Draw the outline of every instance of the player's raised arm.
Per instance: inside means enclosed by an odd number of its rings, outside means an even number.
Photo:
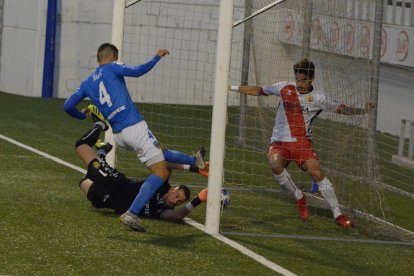
[[[260,90],[263,88],[256,86],[243,86],[231,85],[230,88],[231,91],[239,92],[239,93],[256,96],[260,95]]]
[[[338,106],[336,113],[340,114],[349,115],[358,115],[367,113],[371,112],[372,109],[376,107],[376,103],[372,101],[368,101],[365,106],[365,108],[361,108],[348,106],[344,104]]]
[[[166,49],[159,49],[156,54],[152,59],[145,63],[137,66],[133,66],[123,65],[122,68],[121,75],[132,77],[139,77],[149,72],[158,62],[161,58],[167,55],[169,55],[169,51]]]

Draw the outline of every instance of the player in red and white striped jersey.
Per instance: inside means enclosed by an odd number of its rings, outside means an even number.
[[[313,63],[307,59],[303,59],[293,66],[296,82],[280,82],[273,85],[257,86],[231,86],[231,90],[250,95],[259,96],[275,95],[280,97],[280,99],[268,153],[268,160],[273,172],[275,180],[294,195],[301,219],[305,221],[309,218],[305,195],[296,185],[285,168],[292,160],[302,169],[310,174],[318,184],[319,190],[331,208],[337,224],[343,227],[351,227],[352,223],[349,218],[342,214],[331,182],[323,173],[316,153],[311,145],[313,120],[323,111],[335,112],[340,114],[349,115],[365,114],[375,107],[375,102],[368,102],[364,108],[358,108],[341,104],[330,98],[322,91],[314,90],[312,83],[314,79],[315,67]]]

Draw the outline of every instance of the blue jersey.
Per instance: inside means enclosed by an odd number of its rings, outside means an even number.
[[[142,116],[134,104],[127,89],[124,78],[124,76],[137,77],[144,75],[154,67],[161,57],[157,55],[147,63],[137,66],[128,66],[114,62],[107,64],[102,64],[96,68],[95,72],[82,82],[80,86],[66,101],[64,105],[64,110],[72,116],[79,119],[84,119],[85,115],[74,107],[84,98],[89,97],[110,124],[114,133],[120,132],[125,128],[135,124],[143,120]]]

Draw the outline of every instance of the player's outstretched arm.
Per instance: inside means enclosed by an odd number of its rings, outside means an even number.
[[[207,197],[208,189],[206,188],[201,191],[198,194],[191,202],[186,204],[186,205],[175,210],[170,209],[163,212],[160,217],[162,220],[173,221],[179,221],[183,219],[185,217],[196,207],[200,204],[207,201]]]
[[[239,92],[239,93],[256,96],[260,95],[260,87],[256,86],[243,86],[231,85],[230,88],[231,91]]]
[[[123,65],[122,68],[121,75],[131,77],[139,77],[149,72],[158,62],[161,58],[169,54],[169,51],[166,49],[159,49],[154,57],[146,63],[137,66],[133,66]]]
[[[337,107],[336,113],[342,114],[345,115],[358,115],[367,113],[371,112],[372,109],[376,107],[376,103],[372,101],[368,101],[365,106],[365,108],[362,108],[347,106],[344,104],[341,105]]]

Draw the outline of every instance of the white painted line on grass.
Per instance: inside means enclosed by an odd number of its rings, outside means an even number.
[[[262,256],[254,252],[232,240],[219,234],[215,234],[211,236],[221,241],[237,250],[243,254],[262,264],[270,269],[283,275],[287,275],[291,276],[296,275],[288,270],[268,260]],[[42,156],[55,162],[68,167],[77,171],[81,173],[86,174],[86,170],[83,169],[65,161],[29,146],[28,146],[17,141],[0,134],[0,139],[2,139],[32,152]],[[184,221],[188,224],[208,234],[205,230],[205,226],[201,224],[188,218],[185,218]]]
[[[209,234],[213,237],[221,241],[237,250],[247,256],[276,272],[277,272],[283,275],[297,275],[292,272],[270,261],[238,243],[222,235],[218,234]],[[205,226],[188,218],[184,218],[184,221],[190,225],[208,234],[205,229]]]
[[[13,139],[12,139],[0,134],[0,138],[11,143],[30,151],[37,154],[54,161],[57,163],[61,164],[75,170],[84,174],[86,174],[86,170],[83,169],[65,161],[41,151],[38,150],[34,148],[21,143]]]

